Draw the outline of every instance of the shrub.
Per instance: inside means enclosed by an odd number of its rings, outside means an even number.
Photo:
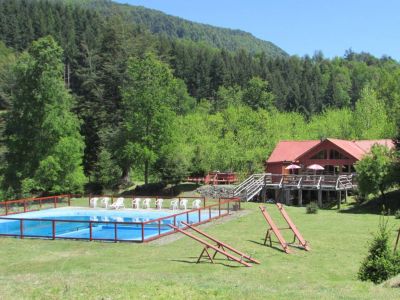
[[[394,215],[395,217],[395,219],[400,219],[400,209],[399,209],[397,210],[396,210]]]
[[[310,202],[306,207],[306,213],[309,214],[317,214],[318,212],[318,206],[316,202]]]
[[[371,281],[377,284],[382,282],[399,273],[400,272],[399,257],[398,255],[394,255],[389,248],[389,232],[387,226],[387,222],[382,215],[380,222],[378,233],[374,235],[373,241],[371,243],[369,249],[369,255],[363,260],[362,264],[358,273],[358,278],[363,281]]]

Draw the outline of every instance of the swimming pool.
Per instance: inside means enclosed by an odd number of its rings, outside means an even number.
[[[39,238],[66,239],[106,240],[113,241],[145,241],[174,231],[167,225],[170,224],[182,227],[181,221],[192,223],[201,223],[217,217],[221,216],[221,211],[204,210],[198,210],[188,211],[177,214],[177,211],[133,210],[121,210],[91,209],[67,207],[63,207],[23,213],[6,216],[0,218],[0,235]]]

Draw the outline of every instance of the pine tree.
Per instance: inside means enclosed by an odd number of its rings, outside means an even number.
[[[377,284],[382,282],[386,280],[395,275],[400,273],[400,265],[398,264],[399,260],[397,256],[392,254],[392,252],[389,246],[389,232],[387,226],[387,221],[385,221],[383,215],[380,221],[378,233],[375,235],[373,240],[369,248],[369,254],[363,261],[358,274],[359,279],[363,281],[371,281]]]

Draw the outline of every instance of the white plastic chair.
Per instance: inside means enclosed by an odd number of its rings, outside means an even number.
[[[202,201],[199,199],[195,199],[192,203],[192,209],[200,209]]]
[[[108,208],[110,202],[110,198],[108,197],[103,197],[101,201],[101,205],[106,208]]]
[[[143,204],[143,208],[149,209],[151,205],[151,200],[150,198],[146,198],[145,200],[144,198]]]
[[[178,208],[178,199],[173,199],[172,201],[171,199],[170,208],[170,209],[175,210],[179,209]]]
[[[93,198],[91,198],[90,201],[90,207],[95,208],[97,207],[97,202],[99,198],[95,197]]]
[[[165,201],[161,198],[157,198],[155,202],[156,208],[161,210],[162,209],[163,201]]]
[[[118,209],[121,208],[125,208],[124,203],[124,199],[123,197],[119,197],[119,199],[118,197],[115,203],[114,201],[114,203],[110,205],[110,208]]]
[[[188,200],[186,199],[181,199],[180,204],[180,208],[185,209],[183,210],[187,210],[187,206]]]
[[[132,207],[138,209],[140,209],[140,206],[141,198],[136,198],[132,200]]]

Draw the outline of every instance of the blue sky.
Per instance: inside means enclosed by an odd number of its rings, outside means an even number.
[[[189,20],[218,26],[247,31],[257,37],[274,43],[290,54],[296,54],[302,56],[306,54],[312,55],[317,50],[322,50],[326,57],[343,56],[345,50],[351,48],[356,52],[365,51],[379,57],[386,54],[400,61],[400,1],[394,0],[334,0],[246,0],[203,0],[199,1],[181,0],[118,0],[117,2],[143,6],[163,11],[168,14],[181,17]]]

